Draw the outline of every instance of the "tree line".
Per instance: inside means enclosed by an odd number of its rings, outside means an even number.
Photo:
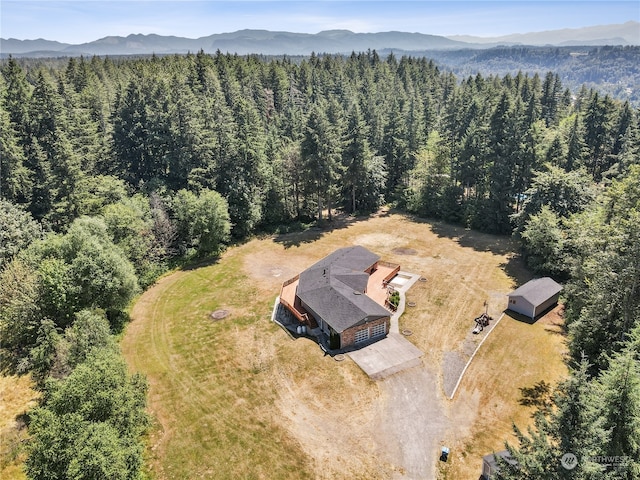
[[[0,324],[2,365],[14,372],[31,372],[45,396],[29,422],[32,435],[27,471],[31,478],[135,477],[142,470],[140,435],[144,430],[144,379],[127,375],[111,336],[122,328],[130,299],[166,270],[199,256],[216,255],[228,244],[261,232],[285,231],[332,218],[336,212],[363,216],[388,203],[404,211],[492,233],[517,235],[530,268],[566,282],[566,314],[572,375],[540,412],[536,433],[531,438],[518,431],[520,447],[511,447],[521,466],[515,475],[523,475],[525,465],[542,465],[529,443],[546,442],[547,459],[569,445],[577,453],[611,452],[640,459],[638,367],[639,280],[639,111],[594,89],[567,90],[557,74],[454,77],[425,58],[386,56],[370,51],[344,56],[315,55],[297,60],[202,53],[137,59],[79,58],[40,61],[8,59],[2,63],[0,86]],[[608,420],[600,425],[585,419],[583,435],[594,440],[582,449],[562,441],[575,437],[564,423],[580,420],[563,416],[584,407]],[[530,478],[562,478],[563,471],[533,470]],[[90,449],[97,450],[90,475],[84,477],[78,466],[88,462]],[[612,385],[619,378],[629,379],[623,397],[615,397]],[[104,398],[89,388],[104,377],[110,386]],[[624,475],[610,478],[634,478],[639,464],[631,462]],[[598,467],[591,463],[581,478],[587,478]],[[624,416],[616,417],[620,404],[629,405]]]

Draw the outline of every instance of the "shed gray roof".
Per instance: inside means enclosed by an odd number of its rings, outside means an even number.
[[[531,280],[518,288],[509,294],[509,297],[515,296],[522,297],[535,306],[539,305],[558,293],[562,290],[562,286],[549,277],[543,277],[541,278]]]
[[[304,303],[336,331],[340,333],[368,318],[373,319],[391,315],[388,311],[365,294],[369,276],[365,271],[379,260],[379,256],[360,246],[338,249],[301,273],[296,294]]]
[[[508,450],[505,450],[483,456],[483,461],[487,463],[491,466],[492,470],[494,470],[498,467],[498,463],[495,457],[500,457],[508,463],[512,465],[516,465],[517,461],[511,457],[511,455]]]

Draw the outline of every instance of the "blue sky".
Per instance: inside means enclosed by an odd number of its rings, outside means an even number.
[[[69,43],[87,42],[110,35],[126,36],[133,33],[171,35],[193,38],[248,28],[311,33],[332,29],[347,29],[357,32],[376,32],[393,30],[441,35],[465,34],[486,37],[518,33],[608,24],[623,23],[630,20],[640,21],[640,1],[605,1],[599,0],[563,1],[541,0],[536,1],[512,0],[485,1],[481,0],[416,1],[267,1],[121,0],[48,0],[30,1],[0,0],[0,36],[4,38],[33,39],[42,38]]]

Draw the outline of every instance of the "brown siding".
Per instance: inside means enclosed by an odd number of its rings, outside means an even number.
[[[390,317],[382,317],[382,318],[371,321],[370,322],[352,327],[343,331],[341,335],[341,349],[353,345],[355,342],[355,336],[356,332],[366,328],[374,328],[372,327],[385,323],[387,324],[385,330],[388,334],[390,325]],[[385,338],[381,336],[382,337],[377,337],[378,339]]]

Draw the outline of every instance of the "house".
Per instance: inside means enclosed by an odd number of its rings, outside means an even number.
[[[512,465],[516,465],[517,463],[511,456],[508,450],[504,450],[494,454],[490,454],[483,456],[482,477],[485,480],[491,480],[492,476],[496,473],[499,468],[498,463],[496,457],[499,457],[507,462]]]
[[[280,301],[300,322],[311,328],[318,328],[327,337],[330,349],[341,349],[374,340],[384,338],[389,331],[391,312],[384,307],[387,297],[387,283],[399,272],[400,266],[380,261],[380,257],[361,246],[353,246],[336,250],[293,278],[284,283],[281,292]]]
[[[508,295],[509,302],[508,309],[527,316],[533,319],[551,307],[557,304],[562,287],[549,277],[544,277],[531,280],[515,290]]]

